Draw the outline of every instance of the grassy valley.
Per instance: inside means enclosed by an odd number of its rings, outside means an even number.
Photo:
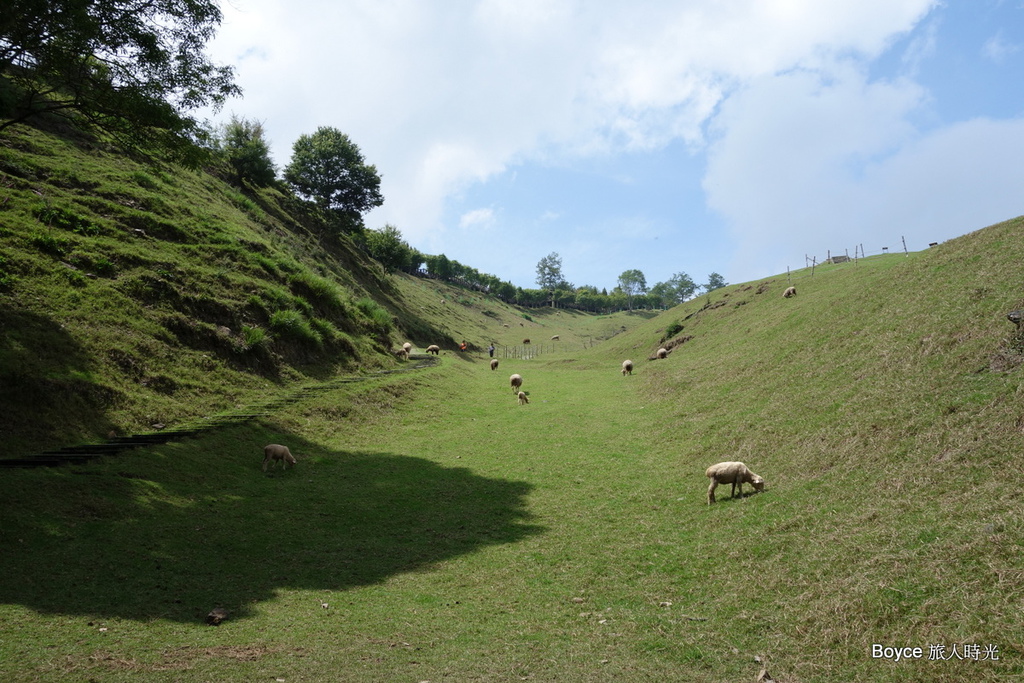
[[[4,238],[0,373],[4,437],[23,451],[177,422],[343,376],[360,378],[290,404],[264,419],[82,465],[1,472],[0,674],[11,680],[643,681],[1002,681],[1024,675],[1021,437],[1021,337],[1005,314],[1023,305],[1024,218],[1008,221],[911,255],[887,255],[729,286],[665,312],[597,316],[555,309],[518,310],[478,293],[403,275],[387,276],[342,241],[327,243],[296,218],[283,197],[238,194],[206,175],[152,170],[35,133],[0,148]],[[740,459],[768,481],[764,493],[706,504],[707,465]],[[412,370],[389,352],[404,340],[444,348],[435,365]],[[263,445],[286,443],[300,460],[294,469],[261,471]],[[519,406],[507,380],[522,373],[530,404]],[[526,338],[543,351],[529,360],[507,355]],[[910,649],[900,660],[872,656],[874,647]],[[218,627],[203,622],[213,607],[230,614]],[[498,343],[499,369],[490,371],[486,346]],[[618,369],[627,357],[637,366],[627,378]],[[662,345],[672,349],[666,360],[649,360]]]

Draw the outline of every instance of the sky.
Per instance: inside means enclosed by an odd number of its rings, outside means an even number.
[[[214,122],[236,116],[262,123],[278,169],[288,165],[296,139],[326,126],[345,132],[380,174],[384,204],[363,216],[368,229],[395,225],[410,245],[427,254],[440,254],[524,288],[535,288],[538,262],[553,251],[561,257],[563,277],[575,285],[612,289],[622,272],[638,268],[651,286],[682,272],[703,284],[714,271],[731,284],[753,281],[805,267],[832,254],[916,251],[1024,213],[1024,0],[393,0],[224,0],[224,22],[206,50],[214,63],[232,65],[244,95],[227,103]]]

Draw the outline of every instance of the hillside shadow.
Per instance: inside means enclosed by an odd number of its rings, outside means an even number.
[[[147,620],[198,622],[214,607],[226,607],[234,618],[245,618],[259,602],[272,599],[280,589],[339,591],[379,583],[398,573],[428,570],[435,564],[491,545],[514,543],[544,530],[530,523],[525,500],[532,487],[528,483],[484,478],[464,468],[449,468],[421,458],[378,452],[328,452],[289,436],[283,438],[297,454],[304,453],[296,469],[261,471],[252,445],[266,436],[235,439],[240,455],[218,454],[241,462],[232,466],[236,485],[200,465],[216,444],[202,443],[204,453],[190,461],[188,443],[168,445],[149,457],[182,470],[174,481],[156,482],[160,471],[135,473],[90,467],[66,471],[59,501],[33,497],[16,479],[33,473],[11,472],[0,485],[4,517],[8,522],[1,530],[0,603],[22,605],[42,613]]]
[[[23,455],[29,451],[62,445],[86,434],[103,433],[111,428],[107,410],[118,398],[116,390],[95,381],[92,375],[95,363],[72,336],[54,319],[37,313],[0,306],[0,432],[7,454],[13,456]]]

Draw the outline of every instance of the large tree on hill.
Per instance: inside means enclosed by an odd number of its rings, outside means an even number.
[[[683,272],[675,273],[667,282],[658,283],[650,289],[649,293],[659,299],[660,305],[667,308],[683,302],[692,297],[699,287],[687,273]]]
[[[267,186],[274,182],[277,173],[270,157],[269,145],[266,140],[262,123],[232,116],[231,121],[223,126],[220,138],[218,142],[220,152],[231,169],[236,183],[248,182],[258,186]]]
[[[724,287],[728,285],[723,276],[715,272],[711,272],[708,277],[708,283],[702,286],[708,292]]]
[[[636,295],[646,294],[647,290],[647,286],[645,276],[640,270],[633,269],[622,272],[618,279],[618,287],[626,297],[627,305],[630,311],[633,307],[633,300]]]
[[[552,307],[555,303],[554,292],[557,289],[563,289],[567,288],[571,289],[571,285],[563,277],[561,268],[562,264],[561,258],[557,252],[553,252],[542,258],[538,263],[536,269],[537,276],[536,281],[539,288],[550,293]]]
[[[128,149],[145,151],[162,150],[187,163],[198,164],[204,153],[196,143],[206,137],[202,126],[187,112],[203,107],[219,108],[228,97],[240,95],[231,67],[215,66],[204,53],[204,48],[223,18],[215,0],[5,0],[0,15],[0,129],[45,116],[60,116],[94,126]]]
[[[321,127],[311,135],[303,135],[294,143],[292,161],[284,170],[284,178],[301,197],[314,201],[322,210],[336,213],[342,218],[359,220],[364,213],[383,204],[384,199],[380,191],[381,179],[375,167],[366,163],[359,148],[347,135],[332,127]]]

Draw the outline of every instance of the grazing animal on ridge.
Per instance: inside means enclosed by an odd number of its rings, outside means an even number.
[[[296,459],[290,452],[288,447],[278,444],[269,444],[264,449],[263,471],[267,470],[268,463],[272,462],[275,468],[278,460],[282,462],[283,469],[287,469],[287,464],[296,465],[297,463]]]
[[[716,502],[714,492],[718,484],[732,484],[731,496],[735,498],[737,486],[739,489],[740,497],[742,497],[742,483],[749,483],[754,487],[755,491],[760,492],[764,490],[765,482],[763,478],[749,470],[743,462],[727,461],[710,466],[705,473],[710,480],[707,496],[709,505]]]
[[[622,369],[621,371],[624,376],[632,374],[633,366],[633,362],[630,360],[625,360],[622,364]]]
[[[795,286],[789,286],[783,293],[783,298],[789,298],[797,294]]]

